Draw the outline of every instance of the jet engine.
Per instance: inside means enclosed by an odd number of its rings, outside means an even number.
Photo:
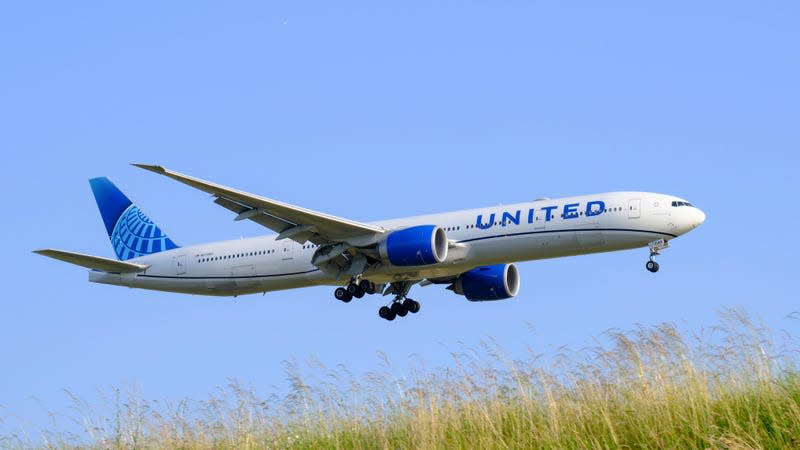
[[[519,292],[520,279],[518,270],[514,264],[499,264],[490,266],[478,267],[460,275],[448,289],[453,290],[456,294],[463,295],[470,301],[489,301],[507,299],[515,296]]]
[[[382,259],[387,260],[394,266],[414,266],[435,264],[443,262],[447,258],[448,248],[448,240],[444,229],[435,225],[420,225],[391,232],[379,246],[379,252]]]

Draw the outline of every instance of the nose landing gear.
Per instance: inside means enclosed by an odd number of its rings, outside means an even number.
[[[646,269],[652,273],[654,273],[658,271],[660,267],[658,263],[655,260],[655,256],[660,255],[660,251],[665,249],[669,247],[668,241],[664,239],[658,239],[660,240],[653,241],[648,244],[650,250],[650,254],[648,262],[646,264]]]

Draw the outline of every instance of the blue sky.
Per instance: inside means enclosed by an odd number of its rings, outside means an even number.
[[[544,3],[435,1],[395,3],[238,2],[234,5],[201,2],[75,3],[19,2],[5,6],[0,16],[0,141],[4,155],[3,290],[0,320],[0,417],[15,415],[40,424],[43,410],[63,411],[68,403],[63,388],[90,398],[96,389],[138,382],[146,398],[202,398],[233,376],[267,390],[284,383],[281,361],[316,357],[329,366],[343,364],[358,374],[378,366],[380,349],[399,367],[418,354],[431,366],[448,364],[448,349],[492,337],[513,354],[523,355],[526,347],[547,351],[565,344],[579,346],[606,330],[670,321],[692,330],[713,324],[721,307],[741,307],[774,328],[798,333],[800,324],[785,317],[797,310],[798,188],[796,151],[800,148],[800,34],[797,2]],[[645,271],[646,250],[523,263],[521,295],[507,302],[473,304],[439,287],[415,288],[411,295],[422,302],[421,314],[390,323],[377,318],[377,297],[341,304],[326,287],[224,299],[141,291],[89,284],[84,270],[34,255],[33,248],[54,247],[112,257],[113,253],[86,179],[108,175],[180,245],[263,234],[258,225],[238,221],[200,192],[130,166],[131,162],[153,163],[291,203],[362,221],[610,190],[644,190],[681,195],[703,209],[709,218],[701,228],[679,239],[662,255],[657,276]]]

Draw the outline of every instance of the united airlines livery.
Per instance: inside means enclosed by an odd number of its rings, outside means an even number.
[[[660,269],[655,259],[671,240],[690,231],[704,222],[705,214],[685,200],[674,196],[647,192],[615,192],[554,199],[543,198],[526,203],[364,223],[317,212],[195,178],[154,165],[133,164],[138,167],[163,175],[212,195],[215,203],[235,213],[235,220],[251,220],[278,234],[266,236],[180,247],[107,178],[90,179],[90,184],[117,259],[51,249],[37,250],[39,254],[89,268],[89,281],[145,289],[204,295],[233,296],[319,285],[337,286],[333,297],[345,303],[368,294],[390,295],[391,301],[378,309],[379,317],[390,321],[420,311],[420,303],[408,297],[412,285],[442,285],[471,301],[489,301],[513,298],[520,290],[520,277],[515,262],[646,247],[650,250],[646,269],[654,273]]]

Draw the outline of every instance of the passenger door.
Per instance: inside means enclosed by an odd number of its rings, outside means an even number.
[[[173,264],[175,271],[175,275],[182,275],[186,274],[186,255],[179,255],[173,258]]]
[[[545,213],[542,209],[538,208],[535,210],[534,217],[534,229],[544,229],[545,227]]]
[[[640,218],[641,212],[640,214],[641,204],[641,199],[629,199],[628,217],[631,219],[635,219]]]
[[[294,251],[295,241],[287,238],[282,240],[282,245],[281,249],[282,251],[281,256],[283,260],[288,260],[293,259],[294,255]]]

